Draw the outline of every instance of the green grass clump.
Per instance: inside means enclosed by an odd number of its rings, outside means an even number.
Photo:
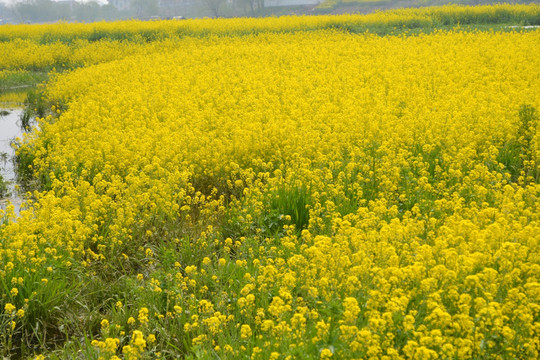
[[[0,198],[3,198],[9,195],[9,182],[3,178],[2,174],[0,172],[0,192]],[[6,153],[0,152],[0,171],[1,172],[3,169],[5,165],[8,160],[8,154]],[[0,117],[3,116],[0,112]]]
[[[10,90],[26,87],[31,87],[43,82],[48,79],[47,73],[36,71],[37,72],[29,71],[0,71],[0,92]]]
[[[512,181],[523,183],[538,182],[540,176],[540,172],[538,168],[538,162],[534,148],[534,136],[537,130],[539,119],[538,113],[536,109],[529,105],[522,105],[519,111],[519,120],[517,132],[513,138],[503,144],[499,151],[497,158],[498,162],[504,165],[504,169],[510,173]]]

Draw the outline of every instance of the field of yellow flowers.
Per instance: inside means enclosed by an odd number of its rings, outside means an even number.
[[[158,48],[159,41],[136,45],[123,41],[128,54],[115,61],[103,59],[51,78],[43,95],[51,109],[37,127],[16,142],[19,166],[39,183],[17,217],[12,209],[0,215],[0,355],[26,358],[135,359],[463,359],[537,359],[540,351],[540,30],[511,32],[443,30],[427,34],[382,36],[323,28],[306,31],[260,31],[232,36],[205,35],[163,39],[173,45]],[[291,27],[307,19],[288,18]],[[540,11],[536,5],[526,11]]]

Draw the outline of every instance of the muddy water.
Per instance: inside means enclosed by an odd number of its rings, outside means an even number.
[[[22,137],[22,131],[20,126],[19,119],[23,111],[22,109],[14,108],[0,108],[0,155],[3,153],[7,154],[5,160],[2,155],[0,158],[0,169],[3,179],[9,181],[9,191],[10,193],[7,198],[0,198],[0,209],[5,210],[10,203],[15,206],[15,212],[18,213],[22,202],[22,199],[16,188],[16,177],[13,159],[14,155],[14,151],[11,145],[12,140],[17,137]]]

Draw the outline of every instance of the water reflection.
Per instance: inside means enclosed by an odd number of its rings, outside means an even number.
[[[26,99],[28,91],[33,89],[36,87],[28,87],[28,88],[17,90],[19,91],[7,91],[9,92],[0,91],[0,108],[6,109],[13,108],[22,108]]]
[[[22,200],[16,188],[16,176],[13,159],[14,151],[11,145],[12,140],[17,137],[22,137],[22,131],[18,121],[23,111],[24,110],[12,107],[10,108],[0,108],[0,168],[3,179],[8,182],[8,197],[0,199],[0,209],[5,210],[10,202],[15,208],[15,212],[18,214]]]

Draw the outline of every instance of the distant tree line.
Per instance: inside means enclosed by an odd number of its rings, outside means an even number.
[[[170,0],[166,1],[160,0],[131,0],[128,6],[120,9],[114,6],[112,1],[105,5],[101,5],[94,1],[86,2],[73,1],[33,0],[21,0],[11,5],[0,4],[0,24],[7,22],[16,23],[46,23],[60,21],[90,22],[104,20],[127,19],[133,18],[148,19],[156,17],[163,18],[171,18],[176,16],[191,17],[253,16],[257,16],[257,11],[264,8],[264,0]]]
[[[66,0],[21,0],[9,6],[0,3],[0,25],[7,22],[16,23],[44,23],[62,21],[90,22],[104,20],[129,19],[133,18],[147,20],[155,18],[163,18],[184,17],[188,18],[211,17],[256,16],[281,15],[294,13],[301,14],[331,13],[335,11],[340,12],[359,12],[366,13],[381,9],[413,6],[418,7],[420,3],[424,6],[441,5],[451,3],[472,5],[503,2],[518,3],[531,3],[539,0],[426,0],[422,2],[418,0],[410,0],[370,1],[360,0],[354,1],[330,0],[334,6],[312,11],[313,6],[305,8],[301,6],[275,7],[265,7],[265,0],[130,0],[121,6],[116,7],[119,1],[111,0],[105,5],[101,5],[94,1],[85,2]],[[302,3],[298,1],[281,0],[281,4]]]
[[[257,16],[264,15],[265,0],[130,0],[127,6],[115,6],[113,0],[104,5],[99,4],[95,1],[86,2],[66,0],[20,0],[11,5],[0,4],[0,19],[14,23],[45,23],[59,21],[67,21],[90,22],[104,20],[127,19],[133,18],[148,19],[155,17],[170,18],[177,16],[190,17],[220,17],[243,16]]]
[[[236,10],[237,14],[240,13],[246,16],[256,16],[258,10],[264,9],[264,0],[234,0],[230,1],[224,0],[203,0],[207,7],[210,11],[213,17],[217,17],[222,16],[224,12],[232,10]]]
[[[102,6],[96,2],[57,1],[47,0],[23,0],[4,8],[4,11],[9,17],[12,22],[23,23],[41,23],[61,21],[72,21],[89,22],[101,20],[111,20],[116,18],[120,15],[117,9],[113,6],[108,4]]]

